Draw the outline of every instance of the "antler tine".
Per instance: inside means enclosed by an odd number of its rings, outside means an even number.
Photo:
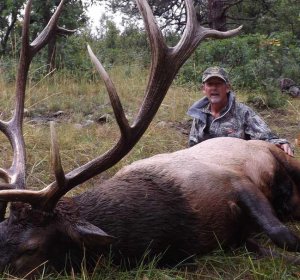
[[[149,41],[152,55],[150,72],[148,84],[145,92],[145,96],[138,114],[135,122],[133,126],[138,127],[140,123],[144,121],[145,112],[149,111],[154,113],[153,116],[154,116],[166,93],[173,79],[168,83],[164,85],[165,89],[161,89],[161,93],[165,91],[165,93],[159,96],[155,96],[155,91],[149,90],[158,79],[157,74],[163,74],[164,71],[167,71],[163,65],[165,62],[169,48],[166,44],[162,32],[158,26],[152,11],[147,1],[143,0],[136,0],[137,5],[140,12],[143,18]],[[161,67],[161,71],[157,71],[158,68]],[[149,125],[152,119],[150,118],[148,126]],[[152,102],[147,102],[150,98]]]
[[[25,11],[22,33],[22,42],[20,58],[17,76],[16,81],[16,95],[14,115],[9,122],[1,122],[0,129],[6,136],[9,140],[13,149],[14,153],[12,166],[8,170],[2,169],[2,174],[6,176],[5,181],[16,187],[21,189],[25,188],[25,147],[24,140],[22,132],[22,128],[24,109],[24,105],[26,82],[30,61],[29,50],[29,31],[30,13],[32,2],[32,0],[30,0],[27,5]]]
[[[53,120],[50,122],[51,142],[51,152],[52,165],[56,180],[58,186],[63,186],[65,182],[65,175],[61,162],[58,143],[55,129]]]
[[[162,33],[156,22],[155,18],[151,9],[147,1],[141,0],[136,0],[137,5],[140,12],[143,18],[143,19],[148,36],[151,49],[152,53],[152,67],[154,67],[158,62],[159,58],[161,58],[168,48],[166,44]]]
[[[55,171],[57,180],[43,190],[38,192],[34,195],[29,191],[24,191],[24,195],[18,194],[16,190],[11,191],[7,190],[4,197],[0,192],[0,199],[3,197],[15,200],[27,201],[33,205],[46,211],[51,211],[55,206],[59,199],[70,190],[76,186],[99,174],[112,166],[124,157],[133,147],[141,137],[149,125],[163,100],[175,76],[180,68],[203,39],[207,37],[220,38],[227,38],[235,35],[240,31],[241,27],[228,32],[221,32],[202,27],[198,23],[193,5],[192,0],[185,0],[187,12],[187,26],[181,39],[177,45],[173,48],[167,46],[163,37],[162,33],[158,27],[152,12],[146,0],[136,0],[138,6],[144,20],[152,51],[151,69],[144,99],[133,125],[129,126],[115,88],[111,80],[101,64],[88,46],[88,48],[91,59],[105,82],[116,118],[121,131],[121,136],[118,142],[109,151],[63,176],[62,167],[58,167],[58,171]]]
[[[22,190],[16,189],[10,184],[1,183],[0,186],[0,201],[20,201],[29,203],[35,206],[39,204],[41,200],[45,200],[45,197],[52,191],[56,189],[49,187],[40,191]],[[63,187],[65,183],[65,176],[60,157],[58,143],[55,129],[54,122],[50,122],[51,142],[51,153],[52,165],[56,180],[55,185],[59,188]],[[3,219],[3,215],[6,213],[1,213],[2,208],[4,208],[0,202],[0,223]]]
[[[75,30],[70,30],[59,27],[57,25],[60,15],[62,11],[65,0],[61,0],[61,1],[55,12],[52,16],[47,25],[44,29],[35,40],[31,43],[32,51],[33,55],[34,55],[47,44],[53,36],[59,35],[64,34],[62,35],[67,35],[71,34],[75,32]]]
[[[1,184],[0,185],[0,200],[5,201],[24,201],[31,196],[35,192],[25,191],[25,183],[26,179],[25,175],[26,171],[25,160],[26,160],[25,145],[22,130],[24,110],[25,93],[28,73],[31,61],[38,51],[48,43],[51,38],[57,34],[69,34],[74,31],[64,29],[57,26],[57,22],[63,7],[64,0],[61,0],[60,4],[51,19],[49,23],[35,40],[30,45],[29,38],[30,12],[31,12],[32,0],[28,0],[25,10],[22,32],[22,43],[16,81],[15,108],[12,118],[7,122],[0,120],[0,131],[3,132],[10,142],[14,154],[11,167],[7,169],[1,168],[0,171],[0,177],[6,182]],[[21,194],[23,190],[25,192],[23,199],[18,198]],[[14,188],[22,190],[10,190]],[[16,197],[14,197],[14,192],[16,192]],[[35,201],[34,197],[32,200]]]
[[[61,1],[56,11],[50,20],[48,24],[32,44],[29,43],[29,35],[30,13],[32,4],[32,0],[29,0],[27,5],[25,11],[22,35],[22,45],[16,83],[16,102],[14,115],[8,124],[3,123],[3,131],[10,141],[14,151],[14,156],[13,163],[10,169],[7,173],[11,179],[11,183],[15,183],[20,188],[25,188],[25,158],[26,160],[24,139],[22,131],[26,85],[28,73],[31,61],[38,51],[48,43],[52,36],[55,36],[60,29],[57,26],[57,22],[63,7],[64,0]]]
[[[32,0],[29,0],[27,5],[25,11],[22,35],[22,45],[16,83],[16,102],[14,115],[8,124],[3,123],[3,131],[10,141],[14,151],[14,156],[13,163],[10,169],[7,173],[11,179],[11,183],[16,184],[18,188],[25,188],[25,163],[26,157],[24,139],[22,131],[24,108],[26,86],[28,73],[31,61],[38,51],[48,43],[52,36],[55,36],[58,31],[57,22],[63,7],[64,0],[61,1],[57,9],[48,24],[37,38],[31,45],[29,42],[29,35],[30,13],[32,4]]]
[[[125,137],[130,133],[130,128],[121,103],[119,98],[115,87],[112,81],[102,65],[93,52],[89,45],[86,47],[88,48],[88,52],[92,61],[103,80],[106,86],[109,96],[112,107],[118,124],[122,135]]]
[[[208,28],[202,27],[199,23],[197,19],[196,12],[192,0],[184,0],[185,2],[187,14],[187,23],[182,37],[178,44],[174,48],[172,54],[176,60],[179,56],[180,58],[179,68],[183,64],[199,44],[203,40],[208,37],[218,39],[223,39],[232,37],[237,35],[242,30],[242,26],[232,30],[224,32]]]
[[[32,0],[29,0],[25,10],[25,14],[24,19],[22,35],[22,46],[19,65],[17,80],[17,92],[15,116],[16,122],[21,123],[23,119],[24,105],[25,94],[26,84],[27,77],[30,64],[33,58],[50,40],[54,36],[63,32],[62,30],[64,30],[71,33],[76,31],[67,30],[59,27],[58,28],[57,23],[60,15],[62,11],[63,5],[65,0],[61,0],[61,1],[55,12],[47,25],[44,29],[34,41],[30,45],[29,40],[29,35],[30,13],[32,4]]]

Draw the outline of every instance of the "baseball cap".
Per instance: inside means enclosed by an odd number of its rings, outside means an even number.
[[[228,74],[224,68],[218,67],[214,66],[216,67],[210,67],[206,69],[203,73],[202,78],[202,83],[206,82],[209,79],[213,77],[217,77],[220,78],[226,82],[224,83],[229,83],[229,79]]]

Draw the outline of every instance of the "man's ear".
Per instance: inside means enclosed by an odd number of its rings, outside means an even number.
[[[231,89],[231,84],[230,83],[226,83],[227,88],[227,92],[229,92]]]

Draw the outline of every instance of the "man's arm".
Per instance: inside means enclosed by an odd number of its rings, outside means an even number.
[[[294,155],[293,149],[291,145],[286,139],[280,138],[270,130],[270,129],[263,119],[250,108],[246,106],[245,106],[247,109],[245,113],[245,122],[246,124],[245,133],[250,136],[250,139],[254,139],[267,141],[274,144],[286,152],[286,153],[291,156],[295,156]]]
[[[194,118],[192,124],[189,136],[188,146],[191,147],[199,143],[198,138],[198,130],[197,119]]]
[[[287,143],[283,144],[278,144],[277,146],[281,148],[284,152],[293,157],[294,157],[294,152],[292,147],[290,143]]]

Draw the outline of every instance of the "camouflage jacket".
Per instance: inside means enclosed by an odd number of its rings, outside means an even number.
[[[267,125],[252,109],[245,105],[236,101],[235,96],[232,91],[230,92],[228,105],[222,110],[220,117],[214,119],[209,110],[209,101],[207,97],[205,97],[194,103],[188,110],[187,114],[194,118],[189,137],[189,146],[192,146],[207,139],[224,136],[240,138],[248,140],[255,139],[264,140],[276,144],[290,143],[285,139],[281,139],[271,131]]]

